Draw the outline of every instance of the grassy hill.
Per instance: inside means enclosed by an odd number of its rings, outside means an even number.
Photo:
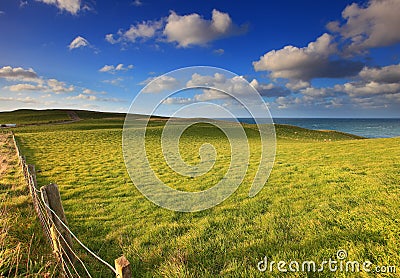
[[[121,144],[123,115],[91,114],[91,112],[76,112],[83,120],[71,124],[57,125],[27,126],[13,129],[29,162],[37,166],[39,184],[57,183],[60,187],[62,199],[70,227],[89,248],[110,262],[124,252],[132,264],[135,277],[251,277],[280,276],[278,272],[262,273],[257,270],[257,264],[265,255],[270,261],[312,260],[319,262],[335,257],[336,251],[342,248],[348,252],[349,259],[362,261],[369,260],[375,265],[400,265],[399,227],[400,189],[399,138],[383,139],[366,139],[338,132],[317,131],[277,124],[277,155],[271,175],[264,189],[255,198],[248,198],[248,191],[258,166],[257,161],[260,150],[258,134],[251,125],[244,125],[252,152],[248,171],[242,185],[229,199],[209,210],[193,213],[183,213],[168,211],[151,203],[137,191],[127,174],[122,156]],[[153,169],[162,181],[183,190],[201,190],[212,186],[223,176],[228,165],[227,142],[219,131],[204,125],[197,126],[185,132],[180,141],[184,157],[190,164],[198,161],[197,147],[206,142],[215,146],[220,156],[210,173],[200,178],[189,179],[173,173],[162,159],[159,142],[164,120],[151,121],[152,132],[146,140]],[[112,273],[94,262],[89,265],[96,277],[108,277]],[[326,271],[309,275],[314,277],[333,277],[332,273]],[[288,273],[287,277],[304,277],[305,273]],[[359,272],[345,277],[361,277]],[[206,138],[205,134],[214,134]]]
[[[35,124],[51,123],[71,120],[67,113],[63,110],[41,110],[43,111],[25,109],[21,110],[18,110],[10,112],[0,112],[0,124],[16,124],[18,125]]]

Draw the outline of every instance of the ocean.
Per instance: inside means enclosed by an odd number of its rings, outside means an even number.
[[[396,137],[400,136],[400,118],[376,118],[372,119],[358,118],[354,119],[348,118],[274,118],[273,121],[278,124],[287,124],[315,130],[335,130],[369,138],[383,138]],[[246,123],[254,123],[254,119],[248,118],[240,118],[239,121]]]

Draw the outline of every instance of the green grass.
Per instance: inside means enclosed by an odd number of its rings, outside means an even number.
[[[257,158],[259,154],[258,134],[251,125],[245,125],[252,153],[249,169],[242,185],[229,199],[212,209],[194,213],[183,213],[168,211],[151,203],[137,191],[127,174],[122,157],[121,142],[123,117],[92,119],[61,126],[33,126],[14,129],[29,163],[36,164],[39,185],[56,182],[60,187],[65,211],[71,228],[87,246],[111,263],[123,252],[131,262],[135,277],[280,277],[278,273],[260,273],[255,266],[265,255],[270,260],[313,260],[317,262],[334,257],[337,249],[346,249],[350,260],[370,261],[375,265],[394,265],[400,268],[400,217],[400,161],[400,138],[357,140],[356,136],[335,132],[312,131],[290,126],[276,125],[278,143],[275,164],[267,184],[255,198],[248,198],[248,192],[257,167]],[[202,190],[215,184],[227,168],[227,143],[219,131],[206,125],[201,125],[186,131],[180,141],[183,156],[190,163],[198,162],[197,147],[205,142],[213,143],[219,154],[216,166],[201,180],[182,177],[172,172],[161,159],[159,139],[164,121],[155,119],[151,124],[146,143],[148,147],[152,166],[160,178],[169,185],[190,191]],[[308,277],[360,277],[360,274],[348,275],[326,272],[308,273]],[[96,277],[110,277],[110,272],[93,261],[90,266]],[[293,274],[288,273],[287,277],[306,277],[305,273]]]
[[[29,191],[18,163],[15,151],[11,140],[11,136],[0,133],[0,152],[1,156],[0,181],[0,277],[57,277],[58,269],[57,264],[53,258],[48,243],[44,237],[42,229],[37,219],[32,203]]]
[[[35,124],[52,123],[70,120],[70,118],[66,112],[62,110],[46,110],[45,112],[36,110],[23,109],[25,110],[20,110],[9,112],[0,112],[0,124],[16,124],[20,125],[31,124]]]

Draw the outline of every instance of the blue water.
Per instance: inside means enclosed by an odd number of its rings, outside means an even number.
[[[332,118],[274,118],[274,123],[292,125],[315,130],[334,130],[353,134],[369,138],[381,138],[396,137],[400,136],[400,119],[360,119]],[[240,121],[244,123],[254,123],[254,119],[241,118]]]

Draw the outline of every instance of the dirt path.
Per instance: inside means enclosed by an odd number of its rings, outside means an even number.
[[[77,121],[81,120],[77,113],[75,111],[69,110],[64,111],[66,112],[69,117],[70,117],[72,121]]]

